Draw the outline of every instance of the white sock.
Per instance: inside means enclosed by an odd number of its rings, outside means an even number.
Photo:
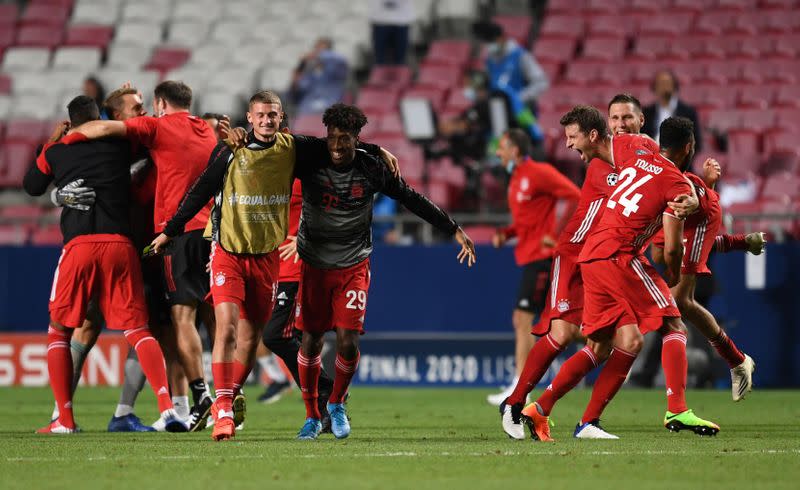
[[[116,410],[114,414],[115,417],[123,417],[133,413],[133,407],[129,405],[118,404]]]
[[[186,396],[173,396],[172,400],[174,407],[176,413],[179,417],[184,419],[189,417],[190,408],[189,405],[189,399],[188,395]]]
[[[282,370],[278,361],[278,357],[273,354],[272,355],[259,357],[258,360],[259,365],[266,373],[273,382],[278,383],[284,383],[288,381],[287,377],[284,371]]]

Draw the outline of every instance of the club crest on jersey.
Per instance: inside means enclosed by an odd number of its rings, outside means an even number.
[[[214,279],[214,283],[218,286],[221,286],[225,284],[226,280],[226,276],[223,272],[219,272],[215,275]]]
[[[568,300],[562,299],[557,304],[557,308],[559,312],[565,312],[569,309],[570,305]]]
[[[615,187],[617,184],[619,176],[617,173],[609,173],[607,177],[607,182],[608,186]]]
[[[362,185],[360,184],[354,184],[351,189],[351,196],[356,199],[362,198],[364,195],[364,190]]]

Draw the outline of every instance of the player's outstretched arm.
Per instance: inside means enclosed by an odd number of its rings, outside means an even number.
[[[127,134],[127,130],[125,125],[122,121],[100,120],[96,120],[87,122],[77,127],[71,129],[68,134],[79,133],[83,135],[88,139],[98,139],[106,137],[125,137]]]
[[[725,234],[717,236],[715,239],[713,250],[717,252],[726,253],[732,251],[745,251],[755,255],[760,255],[764,250],[767,243],[765,232],[754,232],[747,234],[737,234],[731,235]]]

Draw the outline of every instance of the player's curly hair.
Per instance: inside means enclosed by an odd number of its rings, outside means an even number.
[[[327,127],[334,127],[357,136],[363,127],[367,124],[368,120],[366,116],[359,107],[338,103],[331,106],[324,112],[322,120],[323,124]]]
[[[579,105],[574,107],[560,119],[560,125],[564,127],[568,126],[572,124],[577,124],[580,131],[587,135],[593,130],[596,130],[602,137],[609,133],[607,122],[605,117],[594,107],[583,105]]]
[[[684,147],[694,138],[694,124],[690,119],[683,117],[669,117],[661,123],[659,131],[659,146],[663,149],[679,149]]]

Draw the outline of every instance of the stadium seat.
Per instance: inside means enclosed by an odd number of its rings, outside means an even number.
[[[136,22],[124,23],[120,22],[117,26],[115,34],[114,42],[120,44],[128,44],[143,47],[143,48],[152,47],[161,43],[162,39],[162,27],[158,24],[146,22]]]
[[[452,66],[435,66],[423,65],[420,69],[416,84],[419,86],[434,87],[441,89],[447,89],[461,86],[462,82],[463,71],[460,67]]]
[[[782,108],[778,109],[773,109],[776,118],[775,125],[777,128],[797,133],[800,133],[800,109],[794,108]]]
[[[634,33],[638,25],[638,20],[634,17],[629,17],[627,21],[621,20],[619,14],[613,14],[609,15],[600,15],[594,16],[586,23],[587,37],[596,37],[624,39]]]
[[[9,73],[16,71],[42,71],[49,65],[50,55],[50,50],[45,48],[27,47],[13,47],[8,49],[5,53],[2,66],[3,70]]]
[[[756,85],[743,87],[739,90],[738,107],[745,108],[766,109],[772,106],[772,102],[775,97],[776,90],[772,87],[764,85]]]
[[[438,112],[443,109],[447,89],[438,87],[415,85],[403,93],[403,98],[420,98],[428,100],[434,111]]]
[[[738,111],[739,112],[740,120],[738,128],[762,132],[774,128],[776,119],[775,113],[772,111],[765,111],[757,109],[743,109]]]
[[[779,88],[775,96],[774,103],[777,107],[783,107],[800,108],[800,86],[796,85],[784,85]]]
[[[211,73],[205,90],[233,93],[249,98],[253,94],[256,81],[256,67],[249,67],[242,66],[238,67],[230,67],[219,69]]]
[[[10,112],[12,101],[12,97],[8,95],[4,94],[0,94],[0,124],[3,130],[5,129],[5,119],[7,119]],[[0,132],[0,142],[4,141],[2,138],[4,130],[3,132]]]
[[[240,8],[243,6],[229,5],[228,1],[223,5],[227,8],[222,8],[223,4],[214,0],[179,0],[175,5],[171,16],[173,23],[199,23],[197,22],[207,23],[211,19],[218,19],[221,15],[224,20],[241,19],[241,17],[231,17],[230,12],[239,12],[244,14],[245,18],[252,17],[253,13],[250,8]]]
[[[190,57],[188,65],[194,68],[202,68],[210,70],[223,65],[230,51],[226,46],[217,44],[209,43],[194,48]]]
[[[141,68],[147,61],[150,57],[152,52],[151,48],[128,44],[124,42],[120,43],[115,41],[108,46],[107,56],[107,60],[104,68],[108,69],[113,68],[118,69],[135,70]]]
[[[763,164],[762,171],[764,175],[768,177],[774,174],[785,172],[796,174],[800,168],[800,155],[794,147],[790,149],[771,151]],[[792,141],[796,141],[796,135],[790,135],[793,136]]]
[[[17,225],[0,225],[0,245],[8,245],[19,246],[24,245],[27,239],[27,231],[23,226]],[[0,177],[0,181],[2,181],[2,177]]]
[[[514,40],[522,46],[526,46],[529,41],[529,36],[532,24],[532,20],[529,16],[509,15],[497,15],[492,18],[493,22],[501,26],[505,35]]]
[[[322,114],[305,114],[294,118],[290,122],[290,127],[293,133],[321,137],[326,136],[326,129],[322,122]]]
[[[57,49],[53,56],[52,65],[55,68],[71,68],[84,70],[86,73],[90,73],[97,69],[100,65],[101,57],[101,52],[99,48],[91,47],[62,47]]]
[[[541,38],[558,38],[577,39],[582,37],[584,33],[584,18],[572,15],[547,15],[541,26],[539,36]]]
[[[744,155],[756,155],[760,154],[760,133],[756,131],[745,129],[733,129],[728,132],[728,155],[733,158]]]
[[[12,119],[7,124],[5,134],[5,143],[21,143],[36,144],[41,143],[52,128],[50,126],[47,121],[32,119]]]
[[[34,221],[43,215],[43,211],[41,207],[37,205],[24,204],[20,205],[3,206],[0,210],[0,218],[4,218],[7,220],[20,221],[18,222],[27,221]]]
[[[19,20],[20,26],[43,26],[52,28],[57,27],[59,28],[66,24],[69,14],[69,7],[55,4],[41,4],[31,3],[24,11]]]
[[[575,56],[577,45],[577,39],[546,39],[539,38],[533,45],[533,53],[537,61],[541,63],[554,62],[566,62],[572,60]]]
[[[398,99],[398,93],[381,89],[362,88],[359,92],[356,103],[360,108],[366,112],[381,114],[389,113],[396,110]]]
[[[762,199],[770,201],[776,201],[788,204],[794,200],[800,199],[800,177],[790,172],[787,171],[774,174],[770,176],[765,180],[761,195]]]
[[[64,45],[69,46],[92,46],[104,49],[108,46],[112,39],[114,30],[111,26],[95,25],[80,25],[70,25],[66,31]]]
[[[16,22],[19,15],[19,6],[15,3],[2,3],[0,6],[0,25],[7,26],[13,26]]]
[[[488,225],[473,225],[471,226],[465,226],[464,231],[473,241],[477,245],[488,245],[492,244],[492,239],[495,233],[496,228]]]
[[[31,233],[30,241],[31,245],[43,246],[54,245],[61,245],[63,242],[63,236],[59,224],[51,224],[43,227],[39,227]]]
[[[145,69],[154,70],[164,72],[180,67],[189,59],[190,51],[184,48],[172,47],[158,47],[154,49],[149,62],[145,65]]]
[[[143,2],[129,1],[124,4],[122,10],[122,22],[145,22],[161,24],[169,18],[171,6],[169,2]]]
[[[624,57],[627,41],[623,38],[610,39],[608,38],[588,38],[584,41],[582,58],[586,60],[605,61],[613,61],[620,60]]]
[[[120,2],[117,1],[92,0],[88,1],[78,1],[74,8],[71,19],[72,24],[80,24],[110,26],[114,25],[119,15],[120,9]]]
[[[111,90],[121,87],[124,83],[131,82],[147,99],[151,96],[155,87],[159,81],[159,73],[152,71],[144,71],[106,67],[98,72],[97,76],[105,86]]]
[[[170,24],[166,41],[168,45],[182,46],[192,48],[199,45],[208,36],[209,30],[209,26],[208,21],[191,19],[192,20],[183,20]]]
[[[779,152],[798,152],[798,135],[796,130],[784,130],[770,131],[764,135],[764,153],[769,154]]]
[[[465,67],[469,60],[471,52],[471,47],[469,41],[453,40],[438,40],[431,43],[429,50],[422,62],[426,64],[447,65],[453,65],[461,67]]]
[[[12,100],[12,107],[9,115],[11,119],[18,118],[51,119],[56,116],[56,96],[53,94],[40,93],[34,94],[23,94],[15,95]]]
[[[375,66],[370,72],[367,85],[371,87],[379,87],[392,86],[400,88],[406,87],[411,84],[412,72],[409,66]]]
[[[25,143],[5,143],[0,151],[4,154],[5,167],[0,178],[0,185],[7,187],[22,187],[22,180],[33,160],[35,147],[31,144]]]
[[[237,115],[243,113],[245,106],[243,99],[234,92],[209,91],[199,96],[197,113],[200,114],[208,112],[226,114]]]
[[[640,34],[644,33],[645,29],[648,34],[657,35],[663,35],[678,36],[683,34],[689,30],[689,26],[691,26],[694,18],[694,14],[687,12],[670,12],[659,15],[659,22],[650,22],[640,28]]]
[[[21,46],[54,48],[62,43],[63,39],[63,28],[59,25],[53,25],[47,26],[39,25],[21,26],[17,32],[16,45]]]

